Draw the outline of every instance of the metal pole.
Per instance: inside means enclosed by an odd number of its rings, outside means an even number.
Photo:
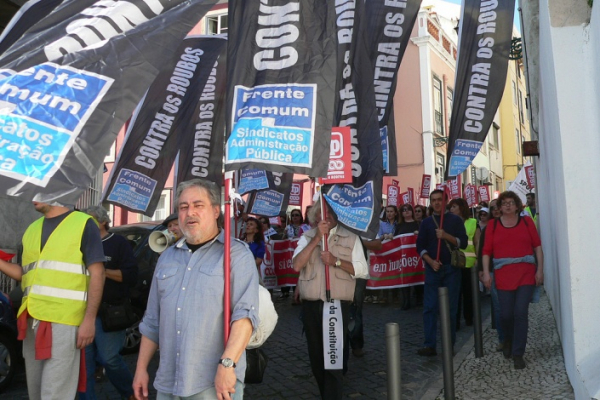
[[[388,392],[387,398],[390,400],[401,400],[401,357],[400,346],[399,325],[396,323],[386,323],[386,337],[387,359],[387,394]]]
[[[474,321],[474,333],[475,355],[477,359],[483,357],[482,321],[481,314],[481,302],[479,292],[479,285],[478,272],[475,266],[471,268],[471,277],[472,301]]]
[[[451,333],[451,321],[449,301],[448,288],[446,287],[441,287],[438,289],[440,316],[441,323],[442,345],[443,371],[444,387],[444,398],[447,400],[455,400],[455,393],[453,367],[453,347]]]

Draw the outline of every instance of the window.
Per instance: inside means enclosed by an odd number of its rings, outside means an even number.
[[[106,156],[104,162],[115,162],[116,146],[116,142],[113,142],[113,143],[110,148],[109,152]]]
[[[219,15],[206,16],[206,33],[211,35],[218,34],[227,33],[228,25],[228,14],[217,14]]]
[[[142,215],[142,221],[162,221],[170,215],[170,190],[168,189],[162,191],[160,198],[155,211],[152,217],[147,217],[149,216]]]
[[[436,183],[439,184],[443,182],[444,181],[445,169],[445,158],[443,154],[437,153],[436,156]]]
[[[519,114],[520,122],[523,124],[525,122],[523,104],[522,97],[522,93],[520,89],[518,91],[518,102]]]
[[[492,130],[490,139],[490,143],[495,149],[499,149],[499,126],[493,122],[492,126]]]
[[[521,135],[518,129],[516,131],[516,152],[517,154],[521,154]]]
[[[444,132],[443,125],[444,127],[443,110],[443,106],[442,85],[440,79],[435,76],[433,78],[433,90],[434,112],[434,128],[435,132],[443,136]]]
[[[516,106],[517,104],[517,89],[515,81],[512,81],[512,84],[513,102]]]

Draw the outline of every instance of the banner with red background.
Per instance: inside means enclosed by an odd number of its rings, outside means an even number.
[[[383,243],[381,251],[377,252],[370,252],[369,269],[370,278],[367,283],[367,289],[382,289],[403,287],[416,285],[424,283],[425,272],[423,262],[417,252],[416,247],[416,241],[417,235],[412,233],[397,236],[393,239]]]

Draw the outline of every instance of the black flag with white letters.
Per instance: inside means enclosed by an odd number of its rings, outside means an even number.
[[[179,151],[178,166],[175,178],[176,183],[196,178],[201,178],[209,180],[221,185],[223,180],[223,157],[225,126],[225,99],[227,66],[226,59],[226,37],[211,36],[206,39],[213,42],[215,46],[220,45],[221,49],[218,58],[214,63],[197,103],[191,115],[178,118],[174,127],[175,131],[179,131],[185,134],[178,135],[178,147]]]
[[[324,191],[326,199],[336,214],[339,222],[360,236],[374,238],[377,234],[379,226],[379,215],[382,198],[383,160],[380,134],[373,88],[373,69],[370,63],[363,61],[368,57],[369,51],[367,37],[366,20],[364,16],[364,2],[346,2],[344,8],[338,7],[340,18],[353,27],[352,34],[348,36],[342,34],[338,35],[339,74],[342,82],[337,101],[336,126],[349,126],[351,133],[352,172],[353,184],[334,185]]]
[[[196,121],[199,116],[203,91],[206,83],[214,69],[215,62],[227,43],[223,37],[199,36],[189,36],[182,41],[172,59],[164,65],[164,70],[155,79],[133,117],[129,125],[125,141],[113,168],[103,196],[104,200],[132,211],[144,213],[149,216],[153,215],[181,144],[192,145],[188,139],[192,139],[196,134],[196,125],[189,124],[192,120]],[[190,162],[186,151],[184,163]],[[202,110],[203,117],[205,109],[211,107],[205,106]]]
[[[368,27],[370,57],[374,70],[374,87],[383,152],[384,174],[392,176],[397,176],[397,161],[395,131],[393,124],[390,120],[393,113],[392,102],[396,89],[397,74],[421,5],[422,0],[391,1],[387,0],[369,0],[365,8]]]
[[[515,0],[464,0],[463,14],[460,21],[459,40],[459,52],[457,66],[455,88],[447,151],[446,180],[460,175],[471,163],[478,153],[486,137],[503,94],[505,85],[512,35]]]
[[[336,81],[336,17],[334,0],[264,0],[260,1],[232,0],[229,4],[229,27],[227,113],[227,139],[225,159],[225,170],[257,169],[284,172],[304,173],[313,176],[326,176],[327,172]]]
[[[77,11],[80,6],[78,1],[66,1],[52,13],[30,29],[0,57],[0,186],[5,194],[25,199],[73,205],[95,177],[117,135],[158,73],[165,59],[171,59],[186,34],[214,4],[216,0],[194,1],[140,0],[105,2],[102,9]],[[68,19],[64,21],[58,19],[59,14]],[[54,55],[49,62],[48,52]]]

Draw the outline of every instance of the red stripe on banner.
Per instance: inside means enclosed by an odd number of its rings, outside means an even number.
[[[397,236],[393,239],[383,243],[382,248],[379,252],[371,252],[369,262],[369,272],[370,278],[367,283],[367,288],[396,288],[423,284],[425,271],[423,262],[417,252],[416,247],[417,234],[407,234]]]

